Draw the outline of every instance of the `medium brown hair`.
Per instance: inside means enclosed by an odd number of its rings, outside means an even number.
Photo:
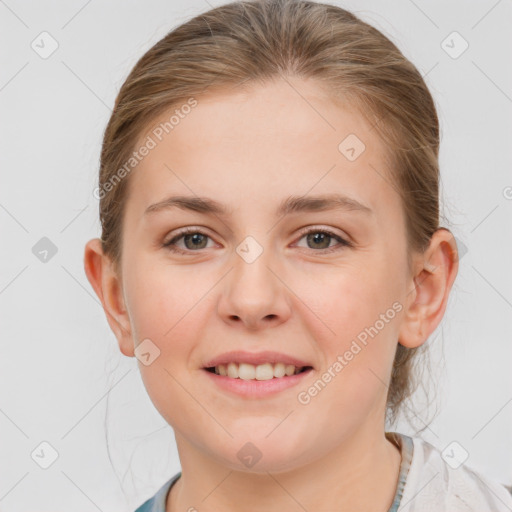
[[[133,152],[138,139],[161,114],[204,93],[237,86],[243,83],[254,84],[289,76],[316,80],[333,98],[354,105],[378,133],[386,148],[387,174],[380,169],[375,169],[401,197],[406,224],[409,269],[412,251],[424,251],[439,226],[439,123],[433,99],[421,75],[415,67],[386,36],[348,11],[332,5],[300,0],[259,0],[233,2],[208,11],[175,28],[153,46],[139,59],[121,88],[104,134],[99,173],[101,236],[103,250],[119,273],[121,258],[123,215],[128,196],[130,176],[114,180]],[[387,400],[387,412],[394,421],[402,404],[417,387],[413,370],[414,357],[419,349],[407,349],[398,343]]]

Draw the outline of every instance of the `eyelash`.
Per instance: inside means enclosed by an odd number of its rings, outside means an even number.
[[[326,229],[312,228],[306,228],[300,232],[300,236],[299,240],[305,236],[312,233],[321,233],[333,238],[339,242],[339,244],[325,249],[317,250],[311,249],[312,251],[322,253],[330,253],[339,250],[344,247],[352,247],[353,244],[333,232]],[[184,236],[188,234],[200,234],[212,238],[205,233],[196,228],[185,228],[170,240],[162,244],[162,246],[172,252],[186,255],[200,251],[188,250],[184,250],[180,249],[175,246],[176,242]]]

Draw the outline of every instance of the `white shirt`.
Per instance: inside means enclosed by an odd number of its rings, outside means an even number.
[[[387,438],[395,436],[401,448],[402,460],[398,489],[400,489],[400,482],[404,481],[397,508],[391,507],[390,512],[512,512],[512,490],[459,462],[465,457],[462,447],[456,445],[450,446],[442,452],[420,437],[411,437],[397,433],[386,433]]]

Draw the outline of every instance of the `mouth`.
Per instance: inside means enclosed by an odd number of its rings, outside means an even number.
[[[232,396],[236,396],[246,399],[263,399],[278,395],[285,390],[295,387],[304,382],[315,369],[307,360],[302,360],[291,355],[280,352],[270,351],[251,352],[238,350],[224,353],[204,362],[200,369],[215,389]]]
[[[204,370],[213,374],[231,379],[251,380],[262,381],[278,379],[284,379],[313,370],[313,366],[296,366],[291,364],[277,363],[265,363],[256,365],[245,363],[240,363],[232,362],[227,364],[220,364],[216,366],[205,367]]]
[[[256,366],[244,363],[229,363],[225,365],[203,368],[202,372],[215,388],[231,396],[236,396],[245,400],[253,400],[270,399],[278,395],[286,390],[290,390],[302,383],[302,386],[310,373],[314,371],[314,367],[308,366],[297,367],[293,365],[263,364]],[[224,371],[226,375],[219,373]],[[286,371],[288,365],[288,375]]]

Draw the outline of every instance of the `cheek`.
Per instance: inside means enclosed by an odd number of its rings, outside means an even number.
[[[129,309],[130,317],[134,331],[138,333],[138,341],[147,338],[153,339],[163,351],[172,341],[173,348],[179,348],[180,340],[185,341],[181,335],[182,331],[195,332],[189,330],[191,321],[195,313],[194,307],[199,303],[210,285],[203,280],[198,280],[190,268],[158,264],[148,258],[140,257],[135,261],[130,262],[130,273],[126,278],[126,296],[129,303]]]
[[[360,425],[368,415],[381,410],[385,403],[397,340],[398,318],[400,306],[383,296],[376,294],[372,287],[361,286],[361,281],[346,279],[339,289],[340,295],[337,301],[324,301],[323,319],[334,332],[317,337],[317,343],[321,342],[324,355],[322,368],[312,388],[303,390],[304,394],[300,398],[301,405],[309,400],[319,419],[327,410],[334,420],[323,428],[325,436],[338,436],[339,421],[343,418],[343,422],[349,428]]]
[[[132,275],[126,279],[126,294],[130,301],[129,308],[132,327],[137,339],[135,345],[148,338],[156,347],[157,357],[148,365],[138,362],[139,371],[149,397],[156,408],[169,424],[185,430],[189,428],[186,423],[190,418],[202,415],[201,410],[194,409],[194,402],[186,391],[190,386],[190,378],[189,371],[195,371],[192,367],[194,363],[193,353],[204,331],[201,327],[201,318],[208,318],[203,308],[208,307],[208,302],[204,295],[212,285],[206,281],[199,281],[184,267],[175,268],[165,265],[143,265],[144,258],[139,258],[138,262],[132,261]]]
[[[205,275],[198,278],[197,270],[183,266],[174,266],[154,263],[142,256],[130,262],[131,275],[126,278],[126,295],[129,300],[129,312],[136,345],[148,338],[155,347],[155,351],[158,355],[152,363],[147,366],[139,362],[139,370],[155,406],[163,413],[162,406],[170,401],[179,400],[183,391],[181,386],[191,377],[189,373],[197,370],[197,349],[202,341],[208,338],[208,322],[211,318],[211,299],[213,295],[208,293],[213,287],[218,278],[214,275]]]
[[[392,305],[400,298],[395,278],[387,273],[383,263],[372,265],[368,263],[331,269],[330,272],[311,276],[310,272],[301,282],[294,283],[294,289],[299,297],[303,298],[304,302],[316,315],[317,323],[322,325],[323,340],[333,349],[340,350],[345,348],[346,343],[359,336],[364,343],[365,331],[375,325],[381,337],[392,335],[397,323],[397,311],[400,307]]]
[[[326,407],[333,404],[341,410],[346,410],[350,406],[350,414],[357,415],[357,411],[367,409],[371,402],[387,390],[388,381],[398,338],[399,322],[402,306],[398,299],[396,287],[390,276],[385,274],[382,264],[373,266],[369,265],[362,268],[339,269],[327,279],[321,280],[324,285],[312,287],[309,283],[302,291],[307,303],[315,312],[322,322],[310,316],[312,323],[307,327],[315,333],[315,341],[321,346],[323,354],[322,370],[326,372],[318,385]]]

